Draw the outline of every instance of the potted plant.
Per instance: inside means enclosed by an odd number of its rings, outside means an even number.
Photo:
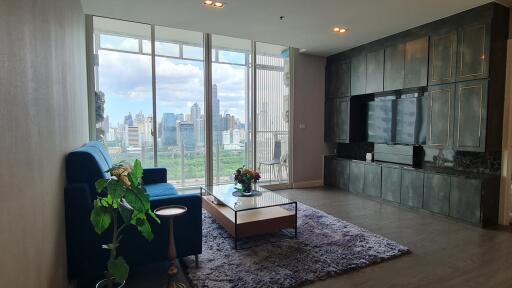
[[[136,159],[132,167],[122,162],[114,165],[109,171],[112,177],[109,179],[101,179],[95,182],[96,189],[99,194],[97,199],[94,202],[94,207],[90,216],[90,220],[95,230],[98,234],[102,234],[110,227],[112,227],[112,242],[108,244],[102,245],[102,248],[109,250],[110,254],[105,275],[105,279],[97,283],[96,287],[101,288],[106,287],[110,288],[117,287],[123,287],[129,272],[129,267],[124,259],[117,254],[117,249],[120,245],[121,233],[127,226],[134,225],[143,236],[151,242],[153,235],[148,220],[148,215],[159,223],[159,220],[150,209],[149,197],[142,184],[143,169],[139,160]]]
[[[234,179],[236,184],[237,182],[241,186],[236,188],[238,191],[244,195],[251,195],[252,193],[252,183],[256,184],[261,178],[260,174],[258,171],[249,169],[242,167],[236,170],[234,174]]]

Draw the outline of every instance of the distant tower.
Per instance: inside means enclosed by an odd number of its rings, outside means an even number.
[[[190,119],[190,121],[193,125],[194,132],[194,136],[196,144],[202,144],[201,141],[201,110],[198,104],[194,103],[191,108]]]

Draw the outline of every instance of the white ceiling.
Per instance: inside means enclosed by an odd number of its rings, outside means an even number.
[[[493,1],[483,0],[226,0],[225,9],[215,9],[204,7],[201,0],[82,0],[84,12],[90,14],[203,32],[207,32],[289,46],[305,49],[305,53],[325,56],[337,53],[383,37]],[[334,25],[342,25],[349,28],[349,34],[341,36],[334,34],[331,30]],[[280,20],[280,16],[285,16],[284,22]]]

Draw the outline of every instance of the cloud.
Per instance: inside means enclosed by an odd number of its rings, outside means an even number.
[[[134,102],[138,105],[151,106],[152,92],[151,61],[150,56],[100,50],[99,55],[99,88],[105,93],[107,102],[112,97],[120,101]],[[204,79],[203,63],[199,61],[181,60],[157,57],[156,66],[157,115],[159,119],[164,112],[182,113],[186,114],[190,113],[190,108],[195,102],[200,105],[202,113],[204,113]],[[234,115],[244,121],[245,115],[245,102],[248,72],[244,66],[213,63],[212,68],[213,83],[217,85],[218,97],[220,101],[220,113],[226,112]],[[109,105],[110,109],[128,109],[128,105]],[[106,110],[106,114],[119,115],[137,112],[138,111],[122,111],[114,114]],[[119,119],[112,119],[113,122],[122,121]]]

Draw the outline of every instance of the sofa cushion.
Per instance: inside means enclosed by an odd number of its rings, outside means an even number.
[[[150,199],[158,199],[158,198],[170,196],[177,195],[177,192],[175,188],[172,184],[166,183],[157,183],[159,184],[154,184],[144,185],[144,187],[149,195]]]

